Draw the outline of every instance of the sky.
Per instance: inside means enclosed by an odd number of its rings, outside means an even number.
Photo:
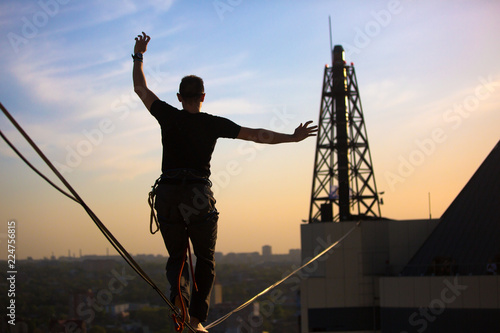
[[[202,111],[229,118],[241,125],[291,133],[300,123],[310,120],[318,122],[324,66],[331,63],[329,21],[331,15],[333,43],[343,45],[347,62],[355,66],[377,187],[383,194],[382,216],[398,220],[436,218],[440,217],[500,139],[500,45],[498,41],[500,2],[492,0],[468,1],[339,1],[151,0],[133,1],[21,0],[0,3],[0,100],[52,162],[130,254],[166,254],[160,234],[150,235],[147,195],[160,172],[161,154],[160,129],[132,90],[132,53],[135,37],[143,31],[152,37],[143,61],[148,85],[160,98],[180,108],[175,95],[182,76],[196,74],[205,80],[206,97]],[[271,245],[273,253],[284,253],[300,247],[300,226],[309,213],[316,139],[310,138],[303,142],[269,146],[221,138],[212,159],[212,179],[220,217],[217,252],[260,252],[263,245]],[[60,194],[25,165],[2,140],[0,144],[0,240],[5,246],[9,221],[16,221],[16,259],[116,253],[79,205]],[[0,114],[0,129],[37,168],[60,184],[6,118]],[[7,258],[5,247],[0,258]]]

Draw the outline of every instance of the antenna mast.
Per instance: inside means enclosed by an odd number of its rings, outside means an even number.
[[[344,57],[344,48],[340,45],[336,45],[331,49],[332,61],[332,66],[326,66],[324,72],[322,96],[319,120],[314,171],[309,218],[309,223],[317,222],[348,221],[356,219],[372,219],[381,217],[379,197],[376,186],[368,140],[355,72],[353,64],[347,66]],[[330,20],[330,44],[332,47],[331,18]],[[334,204],[337,210],[334,213]]]
[[[332,59],[332,65],[333,63],[333,48],[332,33],[331,20],[331,16],[329,16],[329,26],[330,42],[330,51]]]

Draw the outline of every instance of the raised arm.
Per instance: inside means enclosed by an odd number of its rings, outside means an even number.
[[[134,49],[134,53],[133,78],[134,90],[139,97],[143,102],[147,109],[150,110],[151,106],[155,100],[159,99],[147,86],[147,85],[143,69],[143,64],[142,55],[146,52],[150,37],[143,32],[142,35],[139,35],[135,38],[136,42]]]
[[[276,144],[290,142],[298,142],[303,140],[310,136],[315,136],[317,131],[317,126],[308,127],[313,121],[309,121],[304,124],[300,124],[295,130],[293,134],[287,134],[276,132],[270,130],[264,129],[257,129],[242,127],[237,137],[239,139],[256,142],[257,143]]]

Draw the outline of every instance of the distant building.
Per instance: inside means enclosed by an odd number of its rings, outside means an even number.
[[[500,255],[500,141],[440,219],[399,221],[385,219],[364,221],[339,245],[305,270],[308,275],[301,280],[301,332],[427,332],[500,332],[500,276],[487,271]],[[357,221],[346,221],[337,223],[329,222],[301,225],[302,258],[310,258],[351,230]]]
[[[113,259],[108,259],[105,257],[99,257],[101,258],[89,259],[84,259],[82,263],[82,265],[83,269],[87,272],[98,272],[109,271],[109,270],[117,265],[117,261]]]
[[[124,303],[120,304],[111,304],[106,306],[106,312],[112,315],[113,316],[126,317],[128,316],[131,309],[130,308],[130,304],[128,303]]]
[[[223,288],[221,284],[217,282],[214,285],[211,296],[211,306],[214,306],[223,302]]]
[[[264,258],[268,258],[271,257],[272,253],[272,247],[269,245],[264,245],[262,248],[262,255]]]
[[[260,303],[254,302],[226,319],[214,327],[209,329],[210,333],[241,333],[245,332],[252,333],[263,333],[262,324],[263,326],[263,317],[261,313]],[[220,318],[242,304],[228,302],[219,304],[211,308],[207,322],[212,322],[215,320]]]
[[[258,252],[242,253],[235,253],[231,252],[227,254],[220,260],[222,264],[223,263],[233,263],[237,262],[248,263],[255,263],[261,261],[261,256]]]
[[[215,252],[215,259],[217,263],[225,264],[236,263],[255,264],[265,262],[281,263],[285,263],[300,264],[301,260],[301,249],[290,249],[288,254],[272,254],[272,247],[269,245],[264,245],[262,248],[262,255],[257,252],[243,253],[236,253],[230,252],[225,255],[220,252]]]
[[[89,301],[88,300],[94,297],[93,291],[89,289],[90,290],[83,290],[76,292],[69,296],[69,309],[68,318],[84,319],[80,317],[82,313],[81,309],[87,305]]]

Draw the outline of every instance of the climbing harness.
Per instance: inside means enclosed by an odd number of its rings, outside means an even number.
[[[155,206],[157,190],[159,184],[174,184],[178,185],[185,184],[198,184],[196,183],[204,184],[210,187],[213,185],[210,180],[195,170],[187,169],[174,169],[162,174],[155,182],[151,190],[148,194],[148,203],[150,207],[150,230],[151,234],[155,234],[160,228],[158,219],[155,210]],[[155,230],[153,230],[153,225],[157,226]]]

